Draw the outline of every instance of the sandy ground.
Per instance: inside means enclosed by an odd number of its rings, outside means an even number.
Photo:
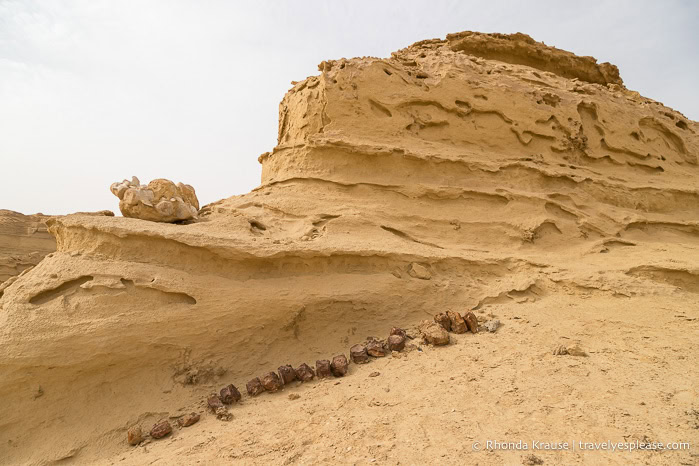
[[[699,464],[699,375],[696,343],[699,336],[699,301],[695,295],[668,297],[614,298],[591,294],[584,296],[554,296],[535,303],[510,304],[486,307],[484,313],[493,313],[503,324],[495,334],[453,335],[451,346],[434,348],[423,345],[399,358],[387,357],[361,366],[353,365],[347,378],[318,381],[287,388],[282,392],[245,400],[231,410],[235,419],[223,423],[207,412],[197,425],[175,431],[170,437],[130,448],[122,430],[72,459],[83,464],[472,464],[536,464],[537,459],[546,464]],[[620,451],[580,450],[578,442],[608,441],[690,442],[689,451]],[[576,450],[554,451],[532,450],[534,442],[576,442]],[[589,356],[553,356],[553,350],[559,345],[579,345]],[[528,451],[488,448],[487,441],[527,443]],[[195,407],[178,407],[180,413],[192,408],[203,411],[203,405]]]

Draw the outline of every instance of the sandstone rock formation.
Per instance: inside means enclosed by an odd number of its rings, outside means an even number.
[[[27,271],[37,264],[48,254],[56,251],[56,240],[47,230],[46,221],[51,217],[42,214],[28,215],[0,208],[0,297],[3,293],[3,290],[13,283],[21,273]],[[114,216],[113,212],[106,210],[94,212],[78,212],[72,215]]]
[[[193,187],[182,183],[176,184],[169,180],[163,179],[156,179],[145,185],[141,185],[139,179],[133,176],[131,181],[125,180],[113,183],[110,188],[113,194],[120,199],[119,206],[121,212],[125,217],[129,217],[159,222],[172,222],[188,220],[196,218],[199,207],[199,203]]]
[[[509,35],[505,34],[485,34],[476,32],[467,31],[454,34],[448,34],[447,39],[451,50],[463,52],[475,56],[507,63],[523,65],[568,78],[599,84],[624,84],[615,65],[608,63],[603,63],[598,65],[593,57],[580,57],[566,51],[551,47],[536,41],[526,34],[518,33]]]
[[[548,297],[587,292],[619,297],[696,293],[699,271],[698,125],[676,111],[625,88],[613,66],[544,46],[524,36],[468,34],[419,42],[388,57],[323,61],[320,74],[296,83],[280,104],[278,146],[261,156],[262,182],[253,192],[205,205],[197,222],[186,225],[139,222],[131,219],[73,215],[48,220],[49,230],[57,239],[58,251],[8,287],[0,300],[0,420],[0,446],[13,442],[7,461],[61,460],[116,426],[131,425],[140,412],[166,411],[189,392],[192,372],[200,383],[242,383],[257,375],[262,359],[267,367],[307,360],[347,351],[347,335],[382,335],[392,324],[411,325],[442,309],[458,310],[474,328],[472,310],[509,302],[533,303]],[[154,193],[151,206],[141,200],[143,189],[137,181],[116,187],[123,213],[153,220],[181,218],[176,208],[164,218]],[[67,425],[73,426],[60,447],[43,442]],[[282,388],[276,373],[268,373],[261,382],[269,391]],[[133,386],[159,393],[153,398],[133,396]],[[317,362],[317,377],[327,377],[327,361]],[[40,399],[31,397],[37,386],[50,387]],[[128,405],[135,415],[111,407]]]
[[[8,210],[0,210],[0,286],[11,277],[18,275],[25,270],[34,266],[47,254],[56,250],[56,241],[48,232],[45,222],[49,217],[41,214],[31,215],[25,215]]]

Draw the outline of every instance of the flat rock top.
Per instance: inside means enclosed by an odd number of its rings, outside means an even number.
[[[464,52],[475,56],[509,63],[529,66],[544,71],[548,71],[570,79],[576,78],[582,81],[600,84],[624,84],[615,65],[606,62],[599,65],[593,57],[585,56],[578,56],[570,52],[546,45],[542,42],[537,42],[529,36],[521,33],[511,34],[490,34],[466,31],[447,35],[446,41],[451,50]]]

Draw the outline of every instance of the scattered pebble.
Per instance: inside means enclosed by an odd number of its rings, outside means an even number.
[[[150,434],[153,439],[159,439],[164,437],[168,435],[172,432],[172,428],[170,424],[166,419],[155,424],[151,430]]]
[[[341,377],[347,374],[349,364],[347,359],[345,355],[338,355],[333,357],[331,365],[331,371],[333,375],[337,377]]]
[[[568,348],[568,354],[572,356],[581,357],[587,357],[588,353],[586,352],[581,348],[577,345]]]
[[[184,415],[177,420],[179,426],[184,427],[188,427],[196,423],[200,420],[200,415],[197,413],[192,412],[192,413]]]
[[[138,445],[143,439],[143,434],[140,426],[134,426],[128,430],[127,435],[127,440],[130,445]]]
[[[278,367],[279,377],[283,385],[286,385],[296,380],[297,380],[297,375],[295,369],[290,365],[285,365]]]
[[[439,324],[442,327],[447,331],[451,331],[451,320],[447,313],[442,312],[435,315],[434,318],[435,323]]]
[[[300,395],[299,395],[295,393],[291,393],[293,394],[289,394],[288,397],[289,400],[296,400],[300,398]]]
[[[222,421],[229,421],[233,419],[233,415],[224,407],[220,407],[222,408],[218,408],[215,412],[217,419],[221,420]]]
[[[273,372],[269,372],[261,378],[261,383],[265,390],[269,392],[275,392],[281,389],[283,385],[277,373]]]
[[[420,324],[419,329],[424,341],[427,343],[437,346],[449,344],[450,340],[449,333],[440,325],[435,322],[431,322],[426,320]]]
[[[221,400],[217,394],[213,394],[208,397],[207,402],[208,407],[214,412],[215,412],[220,408],[224,408],[223,404]]]
[[[394,351],[400,351],[404,349],[406,339],[405,335],[405,331],[401,334],[392,334],[388,337],[387,344],[389,350],[393,352]]]
[[[540,458],[534,455],[534,454],[530,454],[525,457],[523,461],[523,465],[527,466],[531,466],[544,464],[544,461]]]
[[[408,272],[410,276],[420,279],[425,280],[431,280],[431,273],[429,269],[417,263],[412,263],[409,268]]]
[[[369,377],[376,377],[380,375],[380,372],[376,371],[375,371],[371,373],[370,372]]]
[[[492,333],[496,332],[500,325],[500,321],[496,319],[494,319],[486,322],[483,326],[488,332]]]
[[[234,385],[230,384],[220,390],[220,399],[222,403],[227,404],[231,404],[240,401],[241,397],[241,393],[239,391]]]
[[[469,331],[470,331],[474,334],[478,332],[478,321],[476,315],[472,312],[470,311],[465,314],[464,319]]]
[[[246,387],[248,394],[253,397],[258,395],[265,390],[259,378],[257,377],[247,382]]]
[[[569,347],[564,346],[566,345],[560,345],[553,351],[553,355],[559,356],[566,355],[574,356],[579,357],[587,357],[588,355],[580,346],[576,345]]]
[[[331,364],[329,360],[316,360],[316,373],[317,377],[322,378],[330,377],[332,375],[331,368]]]
[[[350,357],[352,361],[356,364],[364,364],[369,362],[369,357],[366,346],[361,344],[355,344],[350,349]]]
[[[299,380],[303,382],[307,382],[311,380],[316,376],[312,368],[306,363],[302,363],[296,370],[296,373]]]
[[[454,311],[447,311],[446,315],[449,319],[451,324],[451,330],[453,333],[460,334],[466,333],[467,329],[467,325],[462,316],[458,312]]]
[[[368,342],[366,346],[368,354],[373,357],[385,357],[388,353],[385,342],[382,340],[373,339]]]

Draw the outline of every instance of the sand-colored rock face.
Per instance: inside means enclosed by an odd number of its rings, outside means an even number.
[[[36,265],[47,254],[56,250],[55,240],[48,232],[45,221],[49,217],[40,214],[34,215],[26,215],[7,210],[0,210],[0,290],[5,281]]]
[[[504,34],[487,34],[467,31],[448,35],[447,39],[450,48],[454,51],[464,52],[474,56],[507,63],[527,66],[568,78],[599,84],[624,84],[615,65],[608,63],[603,63],[598,65],[593,57],[580,57],[566,51],[546,46],[542,43],[534,41],[530,36],[520,33],[508,35]]]
[[[385,59],[363,58],[322,62],[321,74],[295,84],[280,105],[278,147],[259,157],[263,167],[262,185],[251,193],[210,204],[200,211],[200,221],[187,225],[161,224],[130,218],[71,216],[49,220],[49,228],[57,240],[58,250],[8,288],[0,301],[0,397],[0,445],[13,444],[10,459],[47,460],[76,455],[97,436],[109,431],[123,441],[128,427],[144,413],[167,412],[174,404],[204,396],[211,383],[234,381],[238,386],[269,369],[340,353],[370,334],[384,334],[391,326],[414,324],[450,308],[461,313],[509,302],[536,303],[591,290],[610,299],[646,295],[695,296],[699,271],[698,143],[698,125],[673,110],[624,88],[615,67],[537,44],[525,36],[466,34],[417,43]],[[68,425],[71,433],[49,443]],[[186,385],[194,372],[200,385]]]
[[[37,264],[48,254],[56,251],[56,240],[48,231],[46,223],[50,217],[42,214],[26,215],[8,210],[0,209],[0,297],[8,286],[16,280],[19,275],[29,270]],[[97,212],[78,212],[77,215],[108,216],[114,216],[113,212],[106,210]]]

